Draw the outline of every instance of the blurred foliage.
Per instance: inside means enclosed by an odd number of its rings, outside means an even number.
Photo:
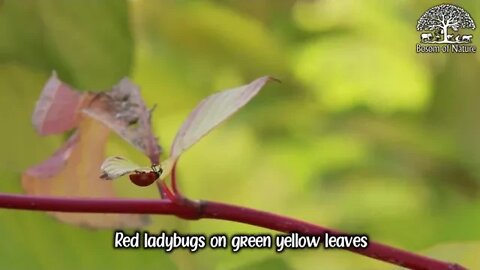
[[[183,119],[200,99],[212,92],[242,84],[262,75],[270,74],[282,80],[282,84],[271,84],[242,111],[191,149],[179,163],[180,185],[188,196],[234,203],[287,215],[350,232],[369,234],[372,239],[412,250],[425,250],[431,246],[451,242],[479,241],[480,235],[480,127],[478,121],[480,97],[477,87],[480,54],[417,54],[414,49],[420,35],[415,29],[416,20],[425,10],[441,1],[416,2],[411,0],[393,1],[285,1],[57,1],[5,0],[0,3],[0,111],[4,117],[1,139],[0,188],[2,192],[22,192],[19,175],[22,170],[45,159],[62,143],[63,136],[41,138],[34,133],[30,120],[36,99],[52,70],[57,70],[61,79],[79,88],[101,91],[127,75],[140,86],[148,105],[158,104],[154,117],[154,125],[162,145],[167,149]],[[204,250],[194,254],[180,250],[168,255],[161,251],[112,250],[112,230],[93,231],[59,223],[42,213],[0,210],[0,245],[1,265],[9,269],[105,269],[159,269],[388,269],[385,264],[343,251],[288,251],[279,255],[267,250],[246,250],[234,255],[227,250]],[[147,229],[153,233],[174,229],[183,233],[233,233],[266,232],[260,228],[226,222],[206,220],[190,222],[159,215]],[[475,259],[467,257],[480,251],[476,244],[453,244],[445,248],[433,248],[430,254],[474,267]],[[139,162],[146,162],[139,152],[113,135],[108,153],[127,156]],[[140,189],[125,181],[118,181],[117,188],[123,196],[157,198],[156,188]],[[474,1],[455,1],[476,19],[480,18],[480,5]]]
[[[461,262],[465,265],[470,267],[470,269],[476,269],[480,266],[478,258],[478,252],[480,249],[480,242],[465,242],[463,243],[456,243],[442,244],[434,246],[423,252],[422,254],[433,257],[445,259],[452,261],[456,261]]]

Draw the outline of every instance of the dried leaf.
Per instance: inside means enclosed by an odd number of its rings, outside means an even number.
[[[250,84],[227,90],[213,94],[202,100],[190,114],[177,133],[172,146],[171,158],[176,159],[187,149],[193,145],[214,128],[249,102],[262,88],[271,77],[266,76],[257,79],[250,83]]]
[[[99,178],[99,169],[105,156],[105,151],[106,145],[110,131],[108,127],[87,116],[81,117],[78,133],[78,139],[71,140],[48,160],[44,163],[23,173],[22,178],[22,183],[27,193],[33,195],[51,196],[86,197],[113,198],[116,197],[113,187],[112,182],[103,180]],[[144,225],[147,220],[144,215],[108,214],[70,213],[51,212],[50,213],[64,222],[98,228],[101,227],[140,227]]]
[[[42,135],[46,135],[60,133],[73,129],[78,123],[78,111],[84,97],[81,93],[74,90],[71,87],[59,80],[55,72],[53,72],[50,78],[47,82],[42,91],[41,96],[37,103],[32,119],[33,124],[37,131]]]
[[[54,72],[44,87],[33,116],[33,122],[39,133],[44,135],[63,132],[73,128],[80,128],[67,142],[48,159],[40,164],[25,171],[22,176],[22,183],[27,193],[34,195],[80,197],[94,197],[111,198],[116,197],[114,191],[112,182],[105,181],[100,178],[100,168],[105,155],[105,151],[108,135],[112,129],[145,153],[152,161],[158,163],[160,148],[152,132],[150,124],[150,114],[140,96],[138,88],[127,79],[123,80],[110,91],[101,93],[79,93],[58,79]],[[103,214],[51,213],[56,217],[65,222],[93,227],[138,227],[143,226],[146,220],[144,216],[137,215]]]
[[[83,111],[85,113],[95,119],[100,121],[120,135],[120,136],[145,153],[150,159],[153,164],[159,164],[159,157],[161,150],[156,138],[153,134],[150,123],[150,112],[146,107],[141,97],[138,87],[127,79],[124,79],[110,91],[97,94]]]

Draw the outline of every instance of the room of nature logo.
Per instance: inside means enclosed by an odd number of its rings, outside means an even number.
[[[416,48],[417,53],[475,53],[477,49],[475,45],[472,45],[473,35],[468,33],[462,34],[460,29],[475,29],[475,23],[470,14],[461,7],[449,4],[442,4],[428,9],[419,19],[417,23],[417,31],[422,31],[420,35],[420,43],[417,43]]]

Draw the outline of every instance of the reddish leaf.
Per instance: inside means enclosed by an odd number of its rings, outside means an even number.
[[[249,84],[213,94],[202,100],[190,114],[177,133],[172,146],[171,157],[176,159],[187,149],[218,125],[224,121],[246,104],[260,91],[267,81],[272,78],[266,76],[255,80]]]
[[[30,168],[25,172],[35,178],[42,179],[53,177],[63,169],[67,161],[70,157],[72,150],[76,144],[79,138],[78,133],[75,133],[69,138],[67,142],[48,159],[42,163],[36,166]]]
[[[54,134],[64,132],[74,128],[77,124],[78,120],[78,111],[85,96],[80,93],[75,91],[69,86],[59,80],[55,72],[53,72],[43,89],[41,96],[37,103],[32,119],[33,124],[37,131],[42,135]]]
[[[71,140],[48,160],[42,164],[24,172],[22,176],[22,183],[27,193],[32,195],[53,196],[82,197],[91,197],[112,198],[116,197],[112,182],[103,180],[99,178],[99,169],[105,156],[105,151],[106,145],[110,131],[106,126],[86,116],[81,117],[78,135]],[[139,227],[145,225],[146,220],[145,216],[139,215],[111,214],[90,214],[68,213],[54,212],[50,213],[64,222],[91,227]]]
[[[198,141],[204,136],[250,101],[262,88],[268,81],[274,79],[268,76],[264,76],[255,80],[248,84],[231,89],[225,90],[211,95],[202,100],[194,109],[187,118],[177,133],[172,146],[170,157],[161,164],[164,172],[161,177],[162,180],[169,174],[175,162],[182,153]]]
[[[123,80],[110,91],[101,93],[82,93],[77,92],[58,79],[54,72],[43,90],[33,116],[33,122],[39,133],[43,135],[62,132],[78,127],[79,131],[74,135],[57,151],[48,159],[40,164],[25,171],[22,176],[22,183],[27,193],[36,195],[80,197],[115,197],[113,186],[111,182],[100,179],[100,168],[105,155],[105,149],[109,132],[111,128],[129,142],[141,150],[155,163],[159,163],[160,148],[152,132],[150,124],[150,114],[140,96],[138,88],[127,79]],[[145,217],[137,215],[111,215],[85,214],[51,213],[56,217],[66,222],[94,227],[138,227],[144,224]]]

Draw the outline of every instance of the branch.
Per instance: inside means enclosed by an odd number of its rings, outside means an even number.
[[[186,219],[194,220],[203,218],[225,220],[244,223],[283,232],[298,232],[304,234],[321,234],[328,233],[334,235],[345,235],[333,230],[302,221],[266,212],[243,207],[208,201],[194,201],[183,199],[173,201],[165,199],[157,200],[133,199],[94,199],[51,197],[41,197],[25,195],[16,195],[0,193],[0,207],[4,208],[30,210],[45,211],[74,212],[107,213],[154,214],[173,215]],[[467,270],[459,265],[440,261],[412,253],[371,241],[366,249],[349,249],[350,251],[400,266],[420,270]]]
[[[180,191],[177,186],[176,169],[178,161],[177,159],[173,165],[171,172],[171,183],[172,189],[174,193],[181,197],[183,197]]]
[[[175,215],[180,214],[195,215],[197,211],[188,210],[188,208],[178,205],[167,199],[156,200],[134,199],[103,199],[55,197],[45,197],[25,195],[17,195],[0,193],[0,207],[3,208],[42,211],[71,212],[96,213],[108,213],[153,214]]]
[[[439,24],[442,24],[442,21],[440,19],[436,18],[432,18],[432,20],[436,20]]]
[[[441,14],[441,20],[440,20],[443,25],[447,24],[446,23],[444,14]]]
[[[445,26],[448,27],[453,26],[457,26],[458,28],[459,24],[458,22],[453,22],[455,23],[449,23]]]
[[[429,28],[429,30],[433,30],[437,28],[438,26],[438,28],[442,28],[443,26],[444,25],[435,24],[433,25],[428,26]]]

